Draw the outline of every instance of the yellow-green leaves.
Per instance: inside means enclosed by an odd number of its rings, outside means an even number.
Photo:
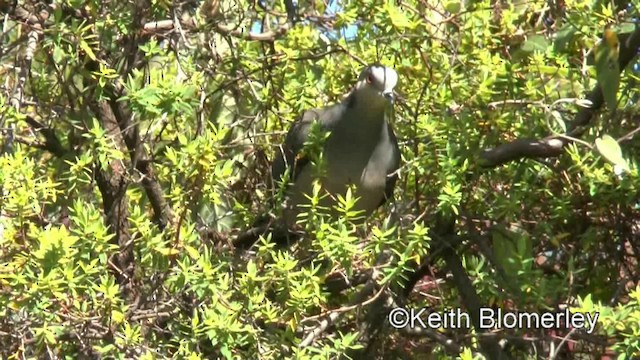
[[[91,73],[93,78],[97,79],[100,87],[104,87],[109,81],[119,78],[117,72],[113,69],[107,67],[101,63],[99,65],[99,70]]]
[[[343,11],[336,13],[336,15],[335,26],[340,27],[351,25],[355,23],[357,19],[357,9],[353,8],[347,11]]]
[[[40,165],[34,162],[22,148],[17,148],[15,153],[11,155],[6,154],[0,157],[0,187],[5,194],[2,199],[2,208],[3,214],[9,214],[13,217],[20,219],[24,217],[34,216],[42,211],[42,206],[56,201],[58,190],[58,184],[48,177],[40,175]]]
[[[337,196],[338,200],[338,204],[336,206],[336,210],[346,219],[355,219],[362,218],[362,211],[356,210],[355,206],[359,200],[355,195],[352,187],[349,187],[346,192],[345,196],[339,195]]]
[[[460,1],[452,0],[454,1],[450,1],[445,4],[445,9],[450,12],[450,13],[455,14],[459,13],[462,8],[462,5]]]
[[[384,8],[388,15],[390,19],[392,24],[396,29],[401,30],[407,28],[412,27],[412,23],[404,11],[400,8],[396,6],[387,3]]]
[[[90,59],[94,61],[97,59],[93,51],[89,45],[85,40],[80,40],[79,46],[86,54]]]
[[[438,197],[439,202],[438,206],[442,211],[446,212],[450,212],[456,215],[460,214],[459,213],[459,206],[462,199],[461,186],[458,184],[447,183],[442,189],[442,193]]]
[[[92,122],[92,127],[82,136],[93,142],[94,147],[93,150],[95,156],[99,162],[102,169],[106,169],[109,164],[113,161],[125,159],[122,151],[119,150],[112,135],[108,134],[102,127],[98,120],[94,118]]]
[[[53,227],[36,233],[39,244],[39,248],[32,253],[38,259],[42,260],[50,256],[54,252],[62,256],[69,257],[73,252],[73,245],[77,242],[78,238],[70,234],[64,226],[57,227]]]
[[[30,235],[38,241],[38,247],[31,253],[35,258],[39,260],[43,270],[43,275],[47,275],[54,269],[61,268],[66,264],[72,263],[73,259],[78,250],[74,247],[79,238],[70,234],[64,226],[60,225],[59,227],[52,227],[41,231],[34,228],[34,232]],[[53,280],[54,278],[49,279]]]
[[[54,345],[58,343],[56,338],[62,334],[64,330],[64,326],[53,325],[49,325],[46,321],[42,327],[34,327],[33,332],[38,343],[41,344]]]
[[[628,172],[629,171],[629,167],[625,159],[623,158],[621,149],[618,143],[615,139],[608,135],[605,135],[595,140],[595,146],[598,151],[601,155],[615,166],[619,168]]]
[[[103,301],[109,304],[116,304],[120,302],[119,293],[119,285],[115,283],[115,279],[111,274],[107,274],[100,276],[99,281],[92,286],[92,290],[96,292],[101,296]]]
[[[598,82],[602,90],[605,101],[610,110],[615,110],[617,106],[617,93],[620,82],[620,72],[618,60],[619,56],[619,42],[616,32],[610,29],[605,30],[603,39],[595,50],[596,68]]]

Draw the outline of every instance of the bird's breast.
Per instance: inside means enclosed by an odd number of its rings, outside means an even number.
[[[326,146],[327,174],[327,182],[337,187],[346,184],[352,184],[363,190],[384,189],[388,170],[391,168],[394,154],[389,150],[391,146],[389,137],[386,131],[386,123],[383,128],[376,133],[366,135],[364,134],[356,134],[344,137],[330,137]]]

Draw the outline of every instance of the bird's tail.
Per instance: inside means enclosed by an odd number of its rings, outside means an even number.
[[[301,236],[300,232],[295,232],[288,229],[284,223],[268,215],[263,215],[257,218],[250,228],[240,233],[233,242],[235,249],[240,250],[247,250],[253,246],[263,235],[265,237],[271,234],[271,241],[277,245],[283,247],[291,245],[298,240]]]

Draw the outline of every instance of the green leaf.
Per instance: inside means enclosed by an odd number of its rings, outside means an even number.
[[[544,52],[549,45],[545,37],[541,35],[535,35],[528,37],[524,43],[521,48],[523,51],[530,52],[539,51]]]
[[[557,33],[554,42],[554,50],[557,52],[562,52],[566,50],[570,44],[574,43],[574,38],[577,31],[575,27],[571,24],[565,24]]]
[[[517,238],[516,243],[516,247],[518,255],[521,259],[530,259],[533,255],[533,246],[531,238],[527,236],[522,235]]]
[[[471,349],[465,347],[462,353],[460,353],[460,359],[463,360],[473,360],[474,358]]]
[[[622,156],[622,152],[620,147],[618,143],[615,139],[608,135],[605,135],[600,138],[596,139],[595,146],[598,151],[602,156],[613,164],[620,167],[628,172],[629,168],[627,162]]]
[[[187,253],[192,259],[197,260],[200,256],[198,249],[194,248],[195,247],[189,245],[185,245],[184,247],[187,252]]]
[[[220,349],[221,352],[225,359],[233,359],[233,355],[232,353],[226,345],[223,345]]]
[[[180,252],[179,250],[175,248],[161,247],[162,248],[153,249],[164,256],[174,256],[179,254]]]
[[[530,238],[527,233],[517,228],[513,230],[502,227],[497,227],[492,233],[492,240],[495,259],[501,266],[504,270],[507,276],[514,276],[520,271],[531,267],[531,263],[524,260],[531,259],[533,252],[533,246]]]
[[[632,33],[636,28],[636,24],[632,22],[625,22],[615,27],[616,30],[618,34],[623,34]]]
[[[448,1],[445,6],[445,10],[446,10],[453,14],[459,13],[462,7],[460,1]]]
[[[80,42],[79,46],[80,46],[82,50],[84,50],[86,54],[91,60],[96,61],[96,57],[94,53],[88,44],[85,40],[80,40]]]

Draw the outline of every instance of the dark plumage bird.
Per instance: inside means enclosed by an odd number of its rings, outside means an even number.
[[[355,185],[356,190],[354,195],[359,198],[355,207],[366,217],[392,197],[393,191],[397,178],[397,171],[400,165],[400,152],[395,135],[389,121],[394,98],[393,90],[398,80],[397,74],[393,69],[378,65],[370,65],[362,71],[354,88],[344,100],[331,106],[306,111],[299,120],[292,125],[272,164],[272,177],[275,182],[288,181],[290,184],[286,191],[287,199],[284,212],[284,224],[288,228],[294,224],[296,215],[303,209],[299,206],[309,202],[304,194],[312,194],[314,173],[313,167],[302,151],[309,136],[312,124],[317,121],[322,130],[329,132],[323,148],[323,157],[326,168],[320,181],[322,188],[321,196],[326,194],[320,202],[320,206],[332,208],[336,203],[338,194],[344,196],[349,185]],[[243,248],[249,246],[267,229],[264,225],[254,228],[238,237],[235,246]],[[292,175],[289,179],[283,178],[286,174]]]

